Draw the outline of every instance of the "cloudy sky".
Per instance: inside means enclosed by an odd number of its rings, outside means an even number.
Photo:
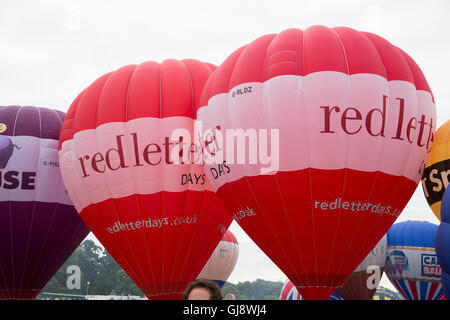
[[[404,50],[414,58],[426,76],[436,100],[438,126],[450,118],[450,94],[448,76],[450,72],[450,1],[446,0],[368,0],[364,1],[358,0],[276,0],[179,1],[51,0],[0,0],[0,105],[32,105],[49,107],[66,111],[77,94],[101,75],[127,64],[134,64],[149,60],[160,62],[168,58],[193,58],[219,65],[235,49],[267,33],[277,33],[291,27],[306,28],[312,25],[322,24],[330,27],[345,26],[378,34]],[[240,244],[240,256],[235,269],[229,280],[234,283],[247,280],[263,279],[284,281],[286,277],[253,243],[234,222],[230,230],[236,235]],[[413,219],[438,223],[428,206],[420,186],[397,221]],[[381,284],[390,285],[384,278]]]

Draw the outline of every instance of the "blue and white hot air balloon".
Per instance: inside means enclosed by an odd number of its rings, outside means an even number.
[[[435,246],[435,242],[438,226],[432,223],[423,221],[405,221],[393,225],[387,233],[388,249],[385,268],[385,272],[392,283],[403,296],[408,300],[439,300],[443,293],[441,282],[441,270],[436,253]]]

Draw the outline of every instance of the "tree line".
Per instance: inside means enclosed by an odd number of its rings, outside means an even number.
[[[42,290],[42,292],[48,292],[61,294],[82,295],[102,295],[145,296],[140,289],[113,258],[103,247],[96,245],[94,241],[85,239]],[[274,300],[278,299],[283,283],[258,279],[255,281],[247,281],[234,284],[227,282],[222,288],[222,295],[234,294],[238,300]],[[79,273],[78,275],[72,266],[75,266]],[[78,276],[78,280],[73,278]]]

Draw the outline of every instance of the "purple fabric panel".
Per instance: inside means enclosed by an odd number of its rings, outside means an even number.
[[[80,218],[73,206],[52,203],[36,202],[14,202],[0,202],[0,289],[41,289],[50,279],[87,235],[89,231]]]

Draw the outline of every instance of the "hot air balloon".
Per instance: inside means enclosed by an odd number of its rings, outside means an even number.
[[[387,253],[387,237],[385,234],[382,239],[378,243],[371,251],[345,282],[343,286],[336,289],[336,292],[345,300],[371,300],[377,289],[380,280],[384,271]]]
[[[60,174],[57,149],[60,128],[65,116],[63,112],[46,108],[27,106],[0,106],[0,254],[0,299],[34,299],[86,236],[90,232],[77,213],[67,194]]]
[[[279,300],[304,300],[303,296],[299,293],[293,282],[288,279],[289,280],[286,280],[282,288],[280,293]],[[329,296],[328,300],[345,300],[335,291]]]
[[[62,129],[59,148],[62,175],[69,194],[82,218],[105,248],[150,299],[181,299],[186,286],[194,280],[223,236],[232,220],[215,195],[204,176],[201,162],[197,164],[198,146],[194,140],[194,113],[204,84],[211,73],[213,66],[193,59],[179,60],[168,59],[160,63],[150,61],[137,65],[128,65],[101,77],[84,90],[72,103]]]
[[[391,290],[387,288],[380,286],[379,286],[374,294],[372,299],[375,300],[403,300],[402,296],[397,292]]]
[[[450,274],[449,274],[444,271],[443,271],[441,275],[441,278],[443,290],[445,296],[447,300],[450,300]]]
[[[422,187],[427,201],[436,217],[440,220],[441,205],[441,201],[444,195],[444,193],[449,183],[450,163],[450,120],[448,120],[441,126],[440,126],[436,132],[432,148],[426,163],[422,180]]]
[[[342,296],[340,296],[335,290],[330,296],[328,299],[329,300],[344,300]]]
[[[438,258],[442,271],[441,277],[443,289],[446,296],[448,299],[450,296],[450,232],[450,191],[446,190],[443,196],[442,200],[442,204],[440,208],[440,214],[441,222],[438,228],[436,235],[436,254]]]
[[[388,254],[386,260],[385,272],[391,282],[406,300],[438,300],[442,295],[441,274],[441,270],[435,250],[435,239],[438,226],[432,223],[424,221],[405,221],[393,225],[389,230],[387,234],[388,248]]]
[[[221,288],[224,284],[233,271],[237,261],[239,253],[239,248],[237,239],[231,231],[227,230],[223,237],[204,266],[197,278],[209,279],[217,283]]]
[[[229,293],[228,294],[227,293],[223,299],[224,300],[237,300],[237,298],[235,294]]]
[[[292,28],[277,34],[265,35],[235,51],[218,67],[205,84],[197,117],[202,123],[202,150],[206,177],[226,208],[250,237],[298,288],[302,287],[305,299],[326,299],[336,287],[342,286],[347,278],[387,231],[405,207],[419,182],[435,130],[436,114],[433,95],[421,70],[409,55],[377,35],[342,27],[332,29],[322,26],[314,26],[304,30]]]
[[[293,282],[288,279],[287,279],[284,284],[282,288],[280,293],[279,300],[304,300],[304,299],[298,291]]]

